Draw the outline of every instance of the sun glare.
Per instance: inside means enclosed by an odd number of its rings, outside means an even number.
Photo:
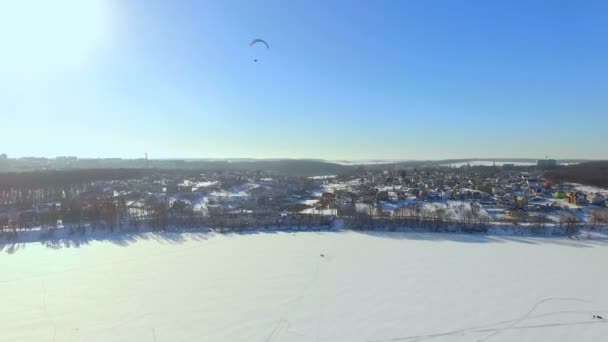
[[[47,1],[24,0],[20,1],[7,1],[0,3],[0,41],[2,45],[2,54],[0,54],[0,69],[5,76],[30,77],[55,72],[69,71],[81,66],[89,60],[109,33],[109,7],[107,1],[101,0],[61,0]]]

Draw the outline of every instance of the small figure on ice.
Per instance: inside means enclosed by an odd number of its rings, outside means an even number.
[[[594,320],[595,319],[599,319],[602,320],[605,319],[601,316],[597,315],[593,315]]]
[[[324,255],[326,254],[322,253],[321,252],[320,257],[324,258],[326,256]]]

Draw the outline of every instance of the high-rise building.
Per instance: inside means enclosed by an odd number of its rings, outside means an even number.
[[[537,161],[537,167],[540,169],[548,169],[555,168],[557,165],[557,161],[554,159],[540,159],[538,160]]]

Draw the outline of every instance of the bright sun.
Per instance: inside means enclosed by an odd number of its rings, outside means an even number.
[[[51,1],[29,0],[18,1],[1,1],[0,6],[0,42],[2,49],[0,56],[0,71],[6,76],[33,76],[58,71],[64,71],[79,67],[92,57],[108,34],[109,26],[109,6],[106,0],[55,0]]]

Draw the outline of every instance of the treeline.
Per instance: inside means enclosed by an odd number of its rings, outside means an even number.
[[[335,217],[295,213],[284,215],[268,213],[255,214],[247,213],[216,214],[206,215],[186,209],[180,209],[175,206],[169,206],[167,202],[157,202],[148,204],[145,209],[139,209],[133,210],[126,205],[124,201],[113,201],[109,199],[98,199],[90,202],[86,206],[76,200],[65,200],[58,206],[54,206],[45,212],[25,211],[20,213],[17,217],[12,219],[7,215],[0,214],[0,232],[7,232],[14,233],[31,230],[53,231],[61,225],[72,232],[79,231],[84,233],[87,227],[93,230],[102,229],[111,231],[120,230],[137,230],[141,227],[147,227],[156,230],[165,230],[170,227],[191,228],[209,227],[225,231],[237,231],[255,228],[275,228],[280,229],[288,227],[310,228],[321,227],[329,228]]]
[[[488,218],[481,217],[469,220],[449,219],[430,216],[375,216],[364,213],[358,213],[357,215],[351,216],[345,218],[345,227],[354,230],[367,230],[408,231],[443,232],[486,233],[490,227],[495,227]],[[506,222],[502,227],[515,232],[527,233],[545,235],[549,232],[554,234],[570,236],[575,235],[584,224],[575,219],[564,218],[560,220],[558,224],[554,225],[547,225],[545,221],[539,220],[533,222],[527,225],[513,225]]]
[[[173,170],[151,169],[76,169],[74,170],[52,170],[25,172],[0,173],[0,207],[10,207],[18,209],[31,209],[34,203],[43,203],[73,198],[86,191],[97,181],[121,181],[133,179],[139,179],[147,176],[180,174],[186,177],[200,175],[201,170]]]
[[[331,216],[294,213],[286,215],[275,213],[239,213],[203,215],[190,209],[181,207],[174,202],[171,206],[165,201],[149,201],[144,208],[129,208],[123,200],[99,198],[85,203],[75,200],[66,200],[44,212],[24,211],[15,220],[6,215],[0,215],[0,232],[8,232],[12,234],[33,229],[41,229],[49,238],[60,224],[72,233],[79,232],[84,233],[89,229],[137,231],[141,226],[157,230],[166,230],[170,227],[191,228],[211,227],[223,231],[238,231],[250,229],[272,229],[299,228],[308,229],[331,228],[335,217]],[[339,211],[337,218],[343,219],[345,228],[358,230],[449,232],[484,233],[491,227],[496,227],[489,218],[475,214],[475,211],[465,211],[459,219],[448,218],[442,210],[421,210],[417,208],[405,208],[392,216],[381,214]],[[501,226],[516,232],[539,234],[552,234],[575,235],[581,227],[604,227],[608,222],[608,211],[597,211],[591,225],[580,222],[575,216],[563,216],[556,225],[540,219],[532,220],[523,225],[505,221]]]
[[[608,188],[608,161],[598,161],[596,162],[590,162],[567,166],[561,167],[557,169],[546,172],[544,176],[551,181],[560,183],[565,182],[569,182],[578,183],[586,185],[590,185],[604,188]]]
[[[338,214],[345,218],[346,226],[352,229],[359,230],[375,229],[379,228],[393,230],[406,228],[410,229],[414,228],[432,232],[447,231],[457,226],[461,231],[470,232],[485,232],[490,224],[490,217],[480,215],[479,206],[473,206],[469,209],[461,208],[459,217],[455,220],[449,216],[446,208],[425,208],[420,205],[414,205],[401,208],[395,212],[392,216],[385,212],[377,208],[368,212],[357,212],[351,207],[344,207],[339,210]]]
[[[42,203],[73,198],[85,191],[93,182],[103,180],[123,180],[137,178],[141,177],[150,171],[148,170],[126,169],[91,169],[89,170],[72,170],[52,171],[54,170],[17,173],[0,173],[0,206],[21,209],[31,209],[34,203]]]
[[[567,215],[560,216],[559,222],[555,224],[543,215],[524,217],[513,216],[498,220],[492,220],[489,216],[481,215],[479,206],[472,205],[470,209],[460,204],[458,216],[454,218],[449,216],[445,208],[423,208],[420,204],[401,208],[392,215],[377,209],[366,212],[359,212],[350,207],[339,208],[337,216],[344,219],[346,228],[357,230],[421,231],[434,232],[459,232],[474,233],[487,232],[489,228],[499,226],[517,232],[536,234],[544,234],[551,232],[555,234],[571,236],[577,233],[581,227],[605,227],[608,223],[608,211],[600,209],[592,211],[590,224],[582,222],[575,216]]]
[[[490,225],[488,219],[479,219],[471,221],[465,221],[445,219],[434,217],[409,217],[405,216],[401,217],[393,216],[378,217],[363,213],[359,213],[356,215],[345,218],[345,226],[350,229],[357,230],[376,230],[378,229],[391,231],[412,230],[419,230],[433,232],[441,232],[458,231],[472,233],[477,233],[486,232]]]
[[[30,167],[27,174],[31,174],[35,177],[54,174],[63,175],[70,171],[76,176],[96,174],[101,177],[114,176],[120,177],[126,174],[135,174],[159,171],[168,172],[174,171],[183,172],[193,171],[198,172],[230,171],[247,172],[259,171],[279,175],[301,177],[335,174],[347,174],[355,171],[356,167],[349,165],[345,165],[315,160],[292,159],[288,160],[216,160],[212,161],[206,160],[152,160],[148,161],[149,169],[141,167],[142,161],[131,162],[130,160],[121,160],[117,165],[99,160],[100,167],[90,166],[87,160],[78,160],[71,170],[45,170],[34,173]],[[112,175],[108,170],[117,170],[116,174]],[[9,178],[13,179],[14,175],[19,173],[14,172]]]
[[[45,171],[0,173],[0,189],[23,188],[42,188],[56,186],[61,186],[87,183],[100,180],[122,180],[140,178],[150,171],[143,169],[83,169],[81,170],[51,170]]]

